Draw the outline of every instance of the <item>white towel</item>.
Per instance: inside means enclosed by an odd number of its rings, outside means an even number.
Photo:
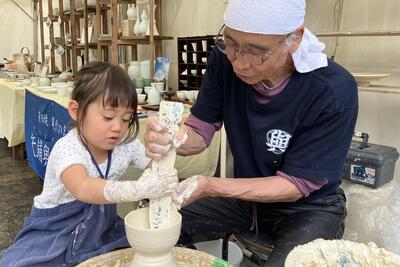
[[[225,25],[230,28],[243,32],[273,35],[285,35],[294,32],[304,24],[304,19],[306,7],[305,0],[229,0],[229,3],[224,14]],[[327,59],[324,53],[325,45],[321,42],[306,28],[299,47],[292,56],[296,70],[302,73],[311,71],[323,67],[327,67]]]

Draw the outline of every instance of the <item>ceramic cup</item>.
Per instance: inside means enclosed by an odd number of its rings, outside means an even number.
[[[205,40],[200,41],[202,42],[202,49],[205,53],[207,50],[207,41]]]
[[[42,86],[50,86],[50,79],[45,77],[41,77],[39,80],[39,85]]]
[[[197,43],[193,42],[194,43],[191,43],[193,50],[193,51],[197,51]]]
[[[152,87],[150,86],[145,86],[144,89],[145,93],[148,95],[150,90],[151,90]]]
[[[140,103],[144,102],[146,98],[146,94],[138,94],[138,102]]]
[[[143,88],[136,88],[137,95],[142,94]]]
[[[193,93],[196,91],[183,91],[185,92],[185,96],[189,101],[194,102],[195,98],[195,94]]]
[[[186,52],[182,52],[182,58],[183,62],[187,63],[187,53]]]
[[[197,70],[196,69],[192,69],[191,72],[192,75],[197,75]]]
[[[177,91],[176,93],[178,98],[182,101],[185,101],[186,100],[185,93],[184,91]]]
[[[55,86],[57,90],[57,95],[63,97],[67,95],[68,89],[69,86],[65,83],[64,84],[60,83],[59,84],[55,84],[57,85]]]
[[[164,92],[164,82],[154,82],[156,83],[151,83],[151,86],[154,86],[157,90],[157,91],[161,93],[162,92]]]

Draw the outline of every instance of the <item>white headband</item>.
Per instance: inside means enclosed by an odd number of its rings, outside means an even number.
[[[224,14],[224,20],[227,27],[243,32],[272,35],[284,35],[294,32],[304,24],[304,19],[306,7],[305,0],[229,0],[229,3]],[[297,71],[302,73],[311,71],[323,67],[327,67],[327,60],[326,56],[323,52],[325,45],[321,42],[307,29],[305,29],[303,37],[299,47],[292,55],[295,67]]]

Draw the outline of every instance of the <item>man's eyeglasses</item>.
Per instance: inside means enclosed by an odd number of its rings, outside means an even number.
[[[269,59],[284,41],[290,34],[286,35],[278,44],[278,45],[269,51],[256,54],[241,50],[232,45],[226,44],[223,33],[221,32],[225,29],[225,25],[223,25],[214,39],[214,42],[216,46],[222,53],[226,54],[229,58],[234,58],[238,53],[242,58],[242,59],[248,62],[253,65],[259,66],[263,65],[263,63]]]

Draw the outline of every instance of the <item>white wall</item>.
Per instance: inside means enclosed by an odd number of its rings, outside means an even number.
[[[4,57],[11,59],[14,53],[19,53],[21,48],[25,46],[29,48],[32,54],[34,48],[33,41],[33,21],[24,13],[10,0],[0,0],[0,53],[1,58],[0,62],[3,62]],[[20,6],[24,8],[26,12],[32,16],[33,5],[31,0],[15,0]]]

